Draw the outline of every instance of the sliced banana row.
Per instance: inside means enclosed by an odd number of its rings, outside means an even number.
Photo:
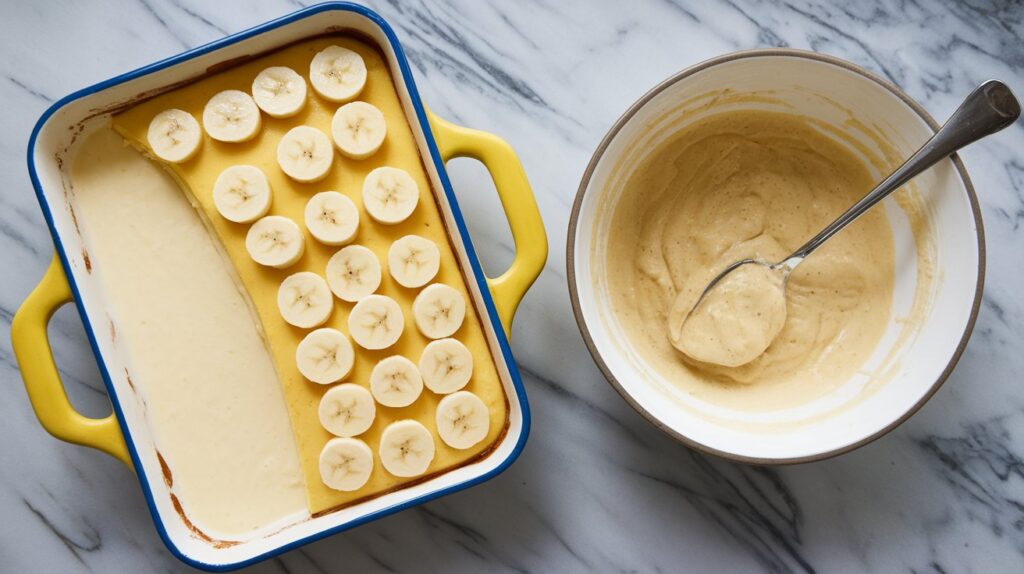
[[[350,245],[341,249],[330,258],[326,267],[327,280],[331,290],[339,299],[349,302],[357,302],[375,292],[379,286],[382,278],[381,265],[376,255],[369,249],[361,245]]]
[[[239,90],[225,90],[213,96],[205,105],[202,118],[203,126],[208,135],[215,140],[231,143],[243,142],[252,139],[260,130],[262,123],[261,110],[272,117],[279,118],[289,117],[298,113],[305,106],[307,90],[305,80],[292,69],[285,67],[270,67],[260,72],[252,83],[252,95]]]
[[[461,326],[465,317],[466,307],[465,299],[459,291],[448,285],[440,283],[435,283],[426,287],[418,294],[413,303],[412,310],[414,320],[420,332],[425,336],[432,339],[440,339],[452,336]]]
[[[264,216],[270,208],[272,195],[270,185],[266,176],[258,167],[247,165],[236,165],[227,168],[220,173],[213,186],[212,197],[215,207],[224,218],[235,223],[250,223]]]
[[[191,114],[179,109],[170,109],[159,113],[152,119],[149,125],[147,135],[147,141],[153,153],[163,160],[173,163],[179,163],[184,162],[194,157],[200,146],[202,139],[202,134],[199,124]]]
[[[217,93],[205,104],[202,116],[202,126],[210,137],[219,141],[233,143],[246,141],[253,138],[260,130],[262,123],[260,110],[275,118],[289,117],[298,113],[306,103],[306,80],[288,67],[271,67],[260,72],[253,81],[252,96],[240,90],[227,90]],[[191,114],[178,109],[170,109],[157,114],[151,121],[147,136],[148,143],[156,155],[167,162],[178,163],[191,159],[199,149],[202,133],[199,124]]]
[[[353,437],[369,429],[375,418],[375,406],[367,390],[355,384],[343,384],[329,390],[322,399],[319,411],[322,425],[338,437],[330,440],[321,452],[319,464],[322,481],[331,488],[344,491],[354,491],[364,486],[373,470],[373,454],[366,443]],[[390,423],[381,434],[378,450],[378,454],[386,471],[397,477],[415,477],[425,473],[434,459],[436,448],[433,436],[423,424],[410,418]],[[461,391],[445,397],[438,405],[435,415],[435,422],[439,437],[449,446],[456,449],[468,449],[482,441],[490,431],[489,409],[479,397],[467,391]]]
[[[370,379],[370,387],[373,395],[381,405],[392,407],[403,407],[413,403],[420,395],[425,384],[431,391],[440,394],[449,394],[464,388],[471,378],[473,370],[473,358],[471,352],[460,341],[453,339],[443,339],[429,343],[422,352],[418,366],[404,356],[397,355],[385,358],[378,362],[371,372]]]
[[[253,138],[262,127],[261,111],[275,118],[286,118],[298,114],[305,105],[307,98],[307,84],[302,76],[288,67],[277,66],[264,69],[254,78],[251,89],[252,95],[239,90],[227,90],[217,93],[206,103],[202,115],[202,127],[211,138],[228,143],[243,142]],[[319,95],[333,102],[347,102],[358,96],[365,86],[367,75],[366,63],[357,52],[337,46],[331,46],[316,54],[310,65],[310,81]],[[191,159],[199,149],[203,137],[199,123],[190,113],[177,109],[170,109],[157,114],[151,121],[147,137],[150,147],[159,158],[172,163],[179,163]],[[366,157],[380,147],[387,129],[382,114],[374,106],[363,103],[336,116],[340,129],[338,140],[339,150],[353,157]],[[318,166],[324,162],[317,152]],[[292,166],[293,160],[280,162]],[[282,165],[288,175],[293,177],[291,172]],[[304,167],[294,171],[307,171]]]
[[[348,338],[341,332],[332,328],[321,328],[308,333],[298,345],[296,351],[296,363],[300,372],[304,377],[312,382],[325,385],[335,383],[348,375],[354,364],[354,349]]]
[[[321,398],[318,411],[321,424],[326,430],[339,437],[353,437],[364,433],[371,427],[376,415],[376,409],[374,400],[370,392],[360,385],[352,383],[345,383],[330,388]]]

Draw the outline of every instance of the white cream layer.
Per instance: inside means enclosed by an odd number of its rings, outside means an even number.
[[[245,296],[241,293],[227,258],[176,181],[163,169],[131,147],[112,131],[104,128],[85,140],[75,157],[71,173],[76,208],[94,271],[102,282],[116,329],[116,346],[127,346],[132,382],[145,401],[146,415],[157,447],[172,471],[174,489],[191,523],[213,538],[235,540],[273,523],[307,512],[307,502],[294,438],[274,365]]]

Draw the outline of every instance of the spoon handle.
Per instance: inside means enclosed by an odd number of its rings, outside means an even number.
[[[844,213],[786,259],[784,265],[792,268],[835,234],[885,197],[922,172],[959,149],[984,137],[999,131],[1013,123],[1020,116],[1020,105],[1007,85],[996,80],[988,80],[974,90],[940,129],[913,155],[902,165]]]

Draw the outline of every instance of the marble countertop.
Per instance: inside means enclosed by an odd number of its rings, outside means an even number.
[[[572,317],[565,284],[565,234],[572,198],[594,147],[620,113],[649,87],[681,68],[729,51],[760,46],[788,46],[817,50],[849,59],[899,84],[938,118],[946,118],[969,90],[988,77],[1001,78],[1024,95],[1024,6],[1012,0],[875,1],[751,0],[604,2],[537,0],[488,4],[469,1],[369,2],[391,22],[408,51],[422,95],[435,111],[453,121],[499,134],[517,149],[537,195],[551,243],[548,267],[524,301],[516,320],[513,345],[533,408],[532,438],[516,465],[488,483],[293,551],[253,569],[261,572],[394,571],[646,571],[1024,572],[1024,277],[1024,123],[962,152],[980,197],[987,232],[988,268],[985,295],[974,336],[950,380],[922,410],[894,432],[856,452],[825,462],[782,468],[742,466],[692,452],[655,429],[623,402],[592,363]],[[144,0],[92,3],[66,1],[6,3],[0,23],[0,101],[0,269],[0,428],[5,438],[0,455],[0,569],[12,572],[186,571],[164,548],[156,533],[134,475],[109,456],[54,440],[35,421],[11,353],[8,329],[13,313],[46,268],[53,249],[27,175],[24,158],[29,131],[46,106],[76,89],[292,11],[298,2],[213,3],[196,0]],[[499,272],[511,259],[511,241],[484,169],[469,160],[457,160],[449,167],[485,268]],[[103,415],[110,406],[75,310],[66,306],[51,325],[57,358],[75,404],[87,415]]]

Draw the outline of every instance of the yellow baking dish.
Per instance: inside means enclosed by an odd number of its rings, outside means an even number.
[[[11,337],[32,404],[44,428],[63,440],[94,447],[116,456],[137,471],[160,535],[175,555],[196,567],[218,570],[239,567],[327,535],[488,479],[507,467],[520,452],[530,425],[525,394],[508,345],[508,330],[518,302],[543,267],[547,250],[542,223],[522,169],[509,146],[494,136],[452,125],[432,115],[422,105],[401,47],[389,26],[375,13],[350,3],[321,4],[73,94],[54,105],[39,121],[30,141],[29,170],[58,251],[48,272],[17,313]],[[245,62],[267,53],[289,54],[301,50],[302,42],[337,42],[340,34],[364,52],[393,83],[393,92],[381,104],[408,123],[408,157],[419,158],[421,187],[431,191],[435,203],[427,209],[444,227],[431,231],[450,245],[449,278],[464,286],[476,327],[466,344],[492,358],[494,386],[501,391],[501,423],[480,449],[460,458],[444,458],[420,481],[381,480],[369,495],[340,496],[332,492],[311,490],[312,514],[283,528],[250,539],[221,544],[197,531],[176,502],[166,465],[155,448],[146,423],[145,410],[135,400],[124,351],[113,344],[114,335],[104,322],[104,299],[75,216],[74,194],[69,191],[68,164],[76,143],[92,131],[111,122],[131,141],[142,118],[171,90],[202,92],[204,79],[248,73]],[[493,280],[483,275],[443,166],[445,161],[460,155],[482,160],[493,176],[516,243],[516,257],[510,269]],[[104,419],[89,419],[75,412],[62,389],[47,341],[46,324],[54,310],[73,299],[79,309],[114,406],[114,414]],[[324,440],[321,428],[296,429],[299,442]],[[233,236],[240,231],[226,224],[216,229],[230,255]],[[302,394],[312,387],[292,381],[298,392],[285,394],[292,403],[313,400]],[[249,290],[261,288],[254,271],[248,282],[243,264],[236,258],[235,265]],[[199,174],[176,173],[187,184]],[[253,298],[265,328],[270,322]],[[410,337],[412,347],[424,343]]]

